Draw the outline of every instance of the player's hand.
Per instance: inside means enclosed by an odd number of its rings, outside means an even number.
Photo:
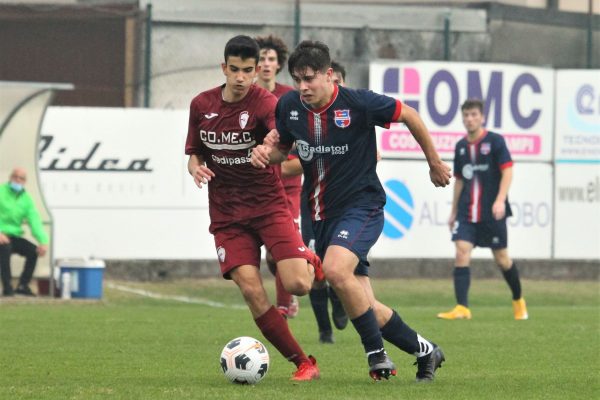
[[[0,245],[10,244],[10,240],[8,236],[2,233],[0,233]]]
[[[451,168],[445,163],[441,160],[436,161],[430,164],[430,171],[429,171],[431,182],[437,187],[444,187],[450,184],[450,180],[452,176],[451,173]]]
[[[36,250],[38,255],[41,257],[42,257],[47,253],[48,247],[47,245],[39,245]]]
[[[271,146],[263,145],[258,145],[252,150],[251,159],[251,164],[256,168],[265,168],[269,165],[272,148]]]
[[[277,130],[273,129],[266,135],[263,141],[263,144],[268,146],[275,147],[279,142],[279,134]]]
[[[505,202],[503,201],[495,201],[493,204],[492,208],[492,212],[494,219],[499,220],[501,220],[505,215],[506,210],[505,209]]]
[[[204,165],[198,165],[193,168],[192,175],[195,183],[200,189],[204,183],[204,185],[208,184],[215,175],[214,172]]]
[[[452,212],[448,220],[448,225],[451,232],[455,229],[456,217],[456,212]]]

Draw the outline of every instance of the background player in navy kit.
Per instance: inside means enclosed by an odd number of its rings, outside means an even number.
[[[289,292],[299,295],[308,294],[314,277],[323,278],[318,258],[305,247],[288,211],[281,180],[272,168],[260,170],[251,167],[249,158],[252,148],[262,141],[267,133],[275,129],[274,110],[277,99],[267,91],[253,84],[259,56],[259,48],[255,40],[247,36],[235,36],[226,44],[222,69],[227,81],[223,85],[199,94],[191,101],[188,134],[184,153],[190,155],[188,169],[198,187],[208,185],[210,224],[209,230],[213,234],[223,277],[234,281],[238,286],[257,325],[265,337],[286,358],[297,366],[292,380],[311,380],[320,377],[314,357],[307,357],[291,333],[286,321],[270,302],[264,288],[259,270],[261,246],[263,242],[277,262],[283,284]]]
[[[501,270],[512,292],[514,317],[518,320],[529,319],[525,301],[521,294],[521,286],[517,266],[509,257],[507,249],[507,231],[506,218],[512,215],[507,196],[512,179],[513,162],[503,137],[496,133],[486,131],[483,125],[485,120],[483,101],[476,99],[469,99],[461,106],[463,122],[468,134],[456,144],[454,163],[455,182],[452,208],[449,223],[456,249],[454,276],[454,283],[457,305],[450,311],[437,314],[440,319],[471,319],[471,312],[468,307],[468,292],[470,284],[470,258],[474,246],[490,247],[496,263]]]
[[[278,98],[288,92],[293,90],[293,87],[281,84],[276,81],[277,76],[285,64],[287,59],[288,49],[284,42],[279,38],[272,35],[255,38],[260,48],[259,60],[258,64],[260,68],[258,69],[256,84],[270,92]],[[294,318],[299,313],[299,303],[296,297],[285,290],[281,281],[280,275],[277,273],[276,264],[271,254],[267,250],[266,257],[266,261],[270,270],[275,277],[276,297],[277,308],[280,313],[287,318]],[[300,175],[281,177],[287,198],[288,207],[293,216],[295,224],[299,230],[301,179]],[[280,174],[286,167],[287,160],[280,165],[275,166]],[[290,154],[288,161],[298,157]]]
[[[308,197],[316,240],[317,253],[324,255],[323,266],[327,280],[334,288],[360,337],[367,356],[370,376],[376,381],[396,374],[396,368],[385,352],[383,338],[410,354],[417,356],[417,381],[431,381],[445,357],[438,346],[419,335],[402,321],[398,313],[375,299],[368,276],[367,253],[378,238],[383,228],[383,211],[386,195],[376,173],[376,148],[375,125],[388,126],[390,122],[404,122],[423,150],[430,168],[430,178],[435,186],[447,186],[451,177],[450,169],[440,158],[435,150],[429,133],[415,110],[390,97],[379,95],[367,90],[352,90],[334,84],[328,47],[320,42],[304,41],[294,50],[288,62],[288,68],[298,90],[284,95],[278,103],[276,113],[280,142],[279,147],[261,145],[252,150],[252,163],[256,168],[265,168],[271,162],[282,162],[292,143],[296,144],[304,172],[303,191]]]

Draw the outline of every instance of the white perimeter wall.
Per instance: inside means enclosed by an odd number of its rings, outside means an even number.
[[[42,186],[55,221],[55,257],[94,256],[109,259],[212,259],[215,255],[212,236],[207,232],[209,223],[206,192],[195,187],[186,170],[187,157],[183,153],[188,114],[187,110],[160,110],[50,107],[43,122],[40,164]],[[516,160],[514,181],[509,196],[514,214],[509,223],[509,247],[512,256],[520,258],[563,258],[600,259],[600,166],[597,148],[600,144],[600,102],[599,71],[576,71],[564,76],[551,70],[505,65],[423,63],[395,64],[373,65],[371,76],[375,91],[382,92],[384,75],[395,68],[399,85],[396,93],[387,93],[404,101],[411,100],[422,104],[420,111],[432,132],[447,136],[461,132],[459,115],[452,114],[452,95],[462,104],[474,82],[480,82],[483,96],[492,90],[498,100],[488,119],[495,131],[522,136],[523,140],[512,142]],[[452,258],[454,253],[447,224],[453,190],[435,188],[429,183],[426,162],[411,148],[388,148],[383,147],[386,159],[379,164],[378,172],[388,195],[384,233],[372,252],[373,257]],[[578,151],[569,149],[569,158],[564,157],[561,143],[578,144],[573,140],[564,140],[564,132],[574,132],[585,140]],[[435,90],[430,90],[431,79],[440,69],[447,82],[455,80],[457,85],[438,83]],[[419,78],[419,86],[402,87],[405,71]],[[451,163],[447,140],[437,141],[441,154]],[[429,111],[433,106],[438,115],[446,115],[447,124],[436,124]],[[519,125],[537,110],[539,115],[527,128]],[[489,249],[476,249],[474,257],[489,257]],[[569,117],[574,103],[576,108],[575,119]],[[554,96],[557,100],[555,111],[551,100]],[[390,128],[400,132],[402,125]]]

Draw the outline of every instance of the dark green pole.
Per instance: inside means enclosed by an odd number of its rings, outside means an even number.
[[[294,22],[294,46],[297,46],[299,44],[301,35],[301,17],[300,4],[300,0],[295,0]]]
[[[145,38],[146,44],[146,48],[144,60],[145,68],[144,91],[144,107],[148,108],[150,105],[150,100],[151,92],[150,88],[151,82],[151,54],[152,46],[151,42],[152,38],[152,4],[148,3],[146,7],[146,32]]]
[[[593,10],[593,0],[588,0],[588,18],[587,41],[587,68],[591,70],[593,63],[593,55],[592,51],[593,45],[593,21],[594,17]]]
[[[450,58],[450,11],[449,11],[445,14],[444,21],[444,60],[449,62]]]

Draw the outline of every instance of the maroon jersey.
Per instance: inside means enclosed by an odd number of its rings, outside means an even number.
[[[275,87],[275,88],[271,93],[278,98],[279,98],[288,92],[294,90],[293,86],[284,85],[277,83],[276,82]]]
[[[194,154],[202,156],[207,165],[215,174],[208,186],[209,198],[209,209],[211,221],[210,231],[241,221],[271,213],[274,207],[286,207],[283,187],[281,181],[273,168],[257,169],[250,164],[250,157],[252,149],[262,142],[267,133],[275,127],[274,112],[277,98],[267,91],[253,84],[244,99],[236,103],[225,102],[222,98],[222,86],[201,93],[192,100],[190,107],[189,125],[185,149],[185,154],[189,155]]]
[[[290,198],[299,197],[301,192],[301,187],[302,179],[301,174],[297,176],[290,177],[284,178],[282,176],[282,180],[286,194]],[[294,90],[294,88],[290,86],[276,83],[275,88],[271,93],[279,98],[286,93],[290,91]],[[290,209],[295,219],[299,214],[299,205],[296,209]],[[297,155],[290,154],[288,157],[288,160],[298,158]],[[297,202],[293,201],[294,205]],[[293,200],[292,198],[287,200]],[[279,171],[280,173],[280,166]]]

